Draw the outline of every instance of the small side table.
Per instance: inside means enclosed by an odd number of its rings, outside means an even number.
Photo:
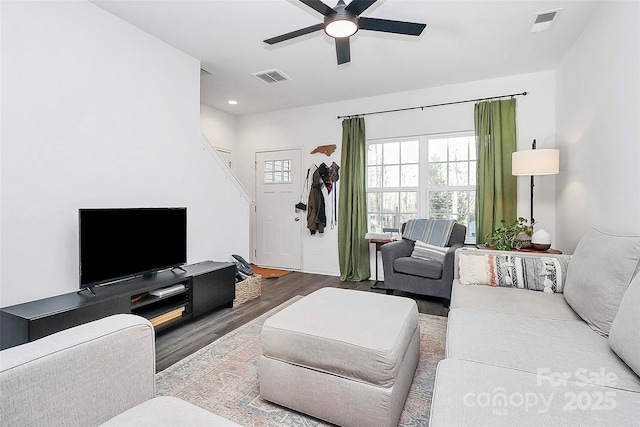
[[[370,239],[368,243],[374,243],[376,247],[375,262],[375,279],[376,279],[374,283],[371,287],[371,289],[380,289],[384,290],[385,288],[379,285],[380,283],[384,283],[384,281],[378,281],[378,254],[381,250],[382,246],[387,243],[394,241],[390,239]]]

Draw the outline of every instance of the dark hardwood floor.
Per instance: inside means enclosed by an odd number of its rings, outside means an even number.
[[[354,282],[341,282],[338,277],[293,272],[278,279],[262,279],[262,295],[258,298],[254,299],[234,308],[221,308],[201,317],[188,321],[169,329],[159,332],[156,338],[156,368],[158,372],[165,369],[186,356],[204,347],[229,332],[261,315],[297,295],[305,295],[324,287],[334,287],[381,293],[386,291],[369,289],[374,281]],[[443,316],[447,316],[449,310],[442,299],[399,293],[394,294],[411,297],[417,301],[419,312]]]

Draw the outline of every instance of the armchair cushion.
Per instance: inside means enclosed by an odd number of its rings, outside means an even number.
[[[433,279],[440,279],[442,275],[443,265],[441,262],[432,260],[421,259],[410,257],[400,257],[395,260],[393,264],[395,271],[401,273]]]

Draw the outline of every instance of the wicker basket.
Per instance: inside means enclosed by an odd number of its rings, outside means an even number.
[[[236,297],[233,302],[234,307],[238,306],[261,295],[261,283],[262,275],[255,275],[240,282],[237,282],[235,291]]]

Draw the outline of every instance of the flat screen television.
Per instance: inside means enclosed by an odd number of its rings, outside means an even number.
[[[176,267],[186,263],[187,227],[186,207],[178,208],[126,208],[104,209],[79,209],[79,247],[80,269],[80,288],[86,288],[138,275],[149,274],[164,269]]]

